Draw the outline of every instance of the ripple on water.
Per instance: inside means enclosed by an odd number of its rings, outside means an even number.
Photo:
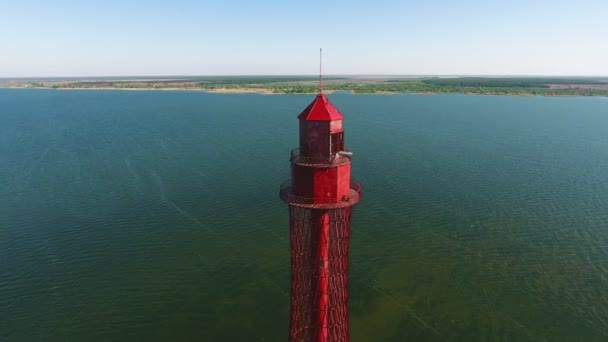
[[[278,198],[278,184],[289,177],[288,151],[297,145],[297,110],[307,105],[307,96],[218,95],[183,92],[61,92],[0,90],[0,96],[9,110],[0,131],[3,161],[0,165],[0,243],[0,330],[11,340],[118,340],[281,340],[287,335],[289,295],[289,240],[287,209]],[[606,158],[608,143],[605,101],[573,98],[568,99],[473,96],[355,96],[341,94],[331,98],[346,116],[347,146],[354,151],[353,174],[364,187],[364,199],[354,210],[351,249],[350,279],[351,333],[353,341],[390,340],[604,340],[608,335],[608,232]]]

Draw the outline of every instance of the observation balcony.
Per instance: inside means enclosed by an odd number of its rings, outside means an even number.
[[[303,197],[294,194],[293,191],[292,182],[290,181],[283,182],[280,187],[280,197],[286,204],[305,208],[318,209],[331,209],[347,207],[354,205],[360,201],[362,195],[361,190],[361,186],[356,182],[351,180],[350,185],[350,192],[349,196],[340,199],[316,198]]]
[[[291,163],[304,166],[324,168],[330,167],[334,167],[350,163],[351,159],[350,152],[347,150],[342,151],[328,157],[312,157],[302,156],[300,153],[300,149],[296,148],[291,151],[290,159]]]

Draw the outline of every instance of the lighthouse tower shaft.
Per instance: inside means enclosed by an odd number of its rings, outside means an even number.
[[[351,154],[344,149],[343,117],[324,95],[320,94],[300,115],[300,148],[291,152],[291,180],[281,185],[281,198],[289,205],[291,250],[291,296],[289,341],[321,341],[349,341],[348,315],[348,254],[350,230],[351,208],[361,197],[360,186],[350,179]]]

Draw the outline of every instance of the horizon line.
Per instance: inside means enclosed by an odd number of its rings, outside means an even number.
[[[318,78],[319,74],[160,74],[156,75],[152,74],[142,74],[138,75],[88,75],[66,76],[0,76],[0,79],[6,80],[15,79],[59,78],[60,79],[83,78],[151,78],[155,77],[159,78],[196,77],[305,77]],[[608,74],[604,75],[600,74],[325,74],[324,77],[576,77],[599,78],[608,77]]]

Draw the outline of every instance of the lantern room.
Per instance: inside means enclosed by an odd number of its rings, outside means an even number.
[[[318,94],[314,101],[298,116],[300,123],[300,152],[302,156],[317,158],[329,158],[339,152],[344,150],[344,133],[342,124],[343,120],[343,116],[329,101],[323,94]]]

